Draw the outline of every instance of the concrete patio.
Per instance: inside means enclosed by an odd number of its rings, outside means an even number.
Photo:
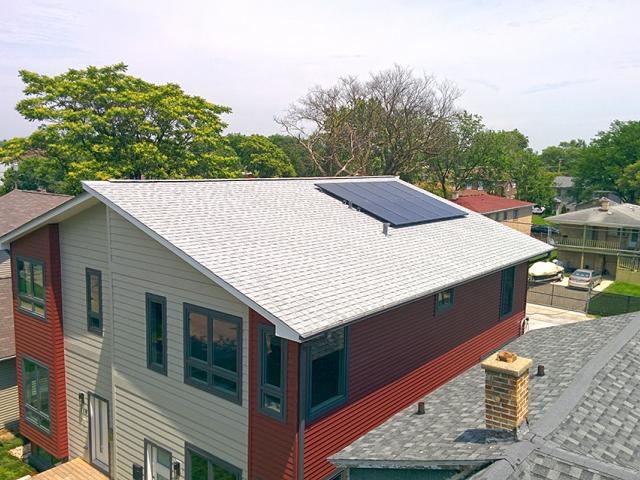
[[[527,303],[526,308],[526,313],[529,318],[529,330],[533,330],[541,328],[545,328],[584,321],[595,318],[583,313],[535,304]]]

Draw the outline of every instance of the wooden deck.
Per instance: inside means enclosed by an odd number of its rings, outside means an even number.
[[[32,477],[32,479],[41,480],[108,480],[108,477],[99,471],[94,467],[82,459],[76,458]]]

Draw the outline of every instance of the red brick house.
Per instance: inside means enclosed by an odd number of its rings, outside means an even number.
[[[43,291],[28,295],[23,281],[14,294],[18,356],[30,389],[38,394],[38,401],[22,392],[21,432],[54,458],[83,458],[113,478],[170,478],[337,479],[343,475],[327,459],[408,405],[476,363],[484,355],[520,334],[524,314],[528,260],[550,251],[550,246],[391,177],[367,178],[191,181],[85,182],[86,193],[42,217],[0,238],[0,246],[10,249],[18,278],[44,277]]]

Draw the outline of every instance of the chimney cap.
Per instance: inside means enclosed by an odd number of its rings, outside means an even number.
[[[533,361],[531,359],[520,357],[513,353],[509,352],[501,352],[492,355],[481,363],[481,367],[486,370],[502,373],[515,377],[519,377],[525,373],[533,365]],[[511,362],[499,359],[502,354],[504,358],[506,353],[508,358],[516,357]]]

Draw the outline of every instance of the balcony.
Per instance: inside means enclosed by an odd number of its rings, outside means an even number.
[[[614,240],[591,240],[578,238],[554,236],[553,243],[558,247],[564,247],[567,249],[583,251],[589,251],[613,253],[622,253],[626,252],[635,253],[639,252],[639,246],[637,242],[630,242],[625,238]]]

